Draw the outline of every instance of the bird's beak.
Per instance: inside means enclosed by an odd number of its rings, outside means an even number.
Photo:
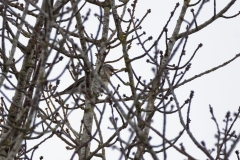
[[[113,69],[113,71],[110,76],[111,76],[116,72],[114,71],[118,71],[118,69]]]

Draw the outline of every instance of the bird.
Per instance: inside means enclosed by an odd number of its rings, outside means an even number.
[[[82,77],[69,86],[64,90],[53,95],[53,98],[66,94],[81,94],[85,95],[86,91],[85,82],[85,76]],[[118,70],[116,69],[115,69],[109,64],[103,64],[99,74],[99,76],[104,84],[105,84],[107,87],[110,79],[110,77],[114,71]],[[94,75],[95,74],[91,73],[91,80],[94,80],[94,82],[92,85],[95,85],[93,89],[94,93],[98,93],[99,95],[99,92],[103,92],[102,85],[98,85],[101,83],[99,83],[97,78],[95,79],[94,79]]]

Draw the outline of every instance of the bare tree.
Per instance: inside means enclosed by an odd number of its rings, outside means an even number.
[[[233,18],[238,18],[239,13],[231,16],[224,15],[234,4],[237,0],[229,0],[228,4],[217,12],[216,7],[219,1],[213,0],[212,5],[212,14],[205,23],[199,24],[198,19],[203,7],[209,1],[205,0],[194,1],[186,0],[176,4],[164,26],[154,37],[150,36],[146,38],[141,26],[151,13],[151,9],[146,9],[142,18],[136,17],[135,13],[138,8],[138,1],[123,0],[119,1],[111,0],[98,1],[94,0],[41,0],[27,0],[20,2],[13,0],[0,0],[1,28],[1,72],[0,83],[2,96],[1,101],[1,111],[0,160],[25,159],[33,159],[34,153],[41,145],[55,136],[68,146],[66,152],[70,150],[72,154],[69,159],[87,160],[96,157],[103,159],[114,159],[106,156],[109,148],[117,148],[121,159],[134,159],[139,160],[148,157],[155,160],[163,158],[167,159],[168,150],[172,149],[187,158],[193,160],[198,159],[194,153],[187,151],[185,142],[179,145],[179,139],[186,133],[190,141],[210,160],[228,159],[234,151],[239,160],[239,152],[235,148],[239,141],[240,133],[234,132],[234,125],[239,117],[240,109],[233,116],[228,111],[225,118],[225,127],[222,131],[210,105],[210,112],[217,128],[216,135],[216,145],[211,150],[207,148],[204,141],[199,142],[191,131],[191,117],[190,112],[194,91],[191,91],[183,103],[179,101],[175,90],[192,81],[227,65],[240,56],[239,54],[220,65],[184,80],[184,77],[189,70],[193,59],[203,45],[199,43],[187,61],[183,61],[189,36],[199,32],[213,23],[220,18],[227,20]],[[166,117],[174,114],[178,115],[182,130],[175,134],[175,138],[170,138],[165,131],[169,124]],[[59,86],[63,85],[67,86],[72,83],[62,79],[71,75],[73,86],[80,94],[73,92],[66,95],[54,96],[56,91],[60,91]],[[137,65],[143,60],[152,67],[153,77],[141,77],[136,71]],[[116,81],[107,78],[109,85],[105,82],[102,74],[107,63],[118,69],[118,71],[111,72]],[[76,129],[69,117],[72,113],[79,111],[82,115],[78,120],[82,123]],[[169,33],[168,28],[172,19],[178,17],[172,33]],[[103,120],[108,120],[109,134],[103,134]],[[129,52],[135,47],[143,49],[139,54],[132,56]],[[163,118],[158,126],[153,125],[153,121],[157,119],[160,114]],[[153,145],[153,141],[156,137],[162,140],[158,145]],[[105,115],[106,108],[111,109],[111,115]],[[187,14],[193,15],[190,21],[185,18]],[[95,30],[87,29],[87,25],[92,25]],[[29,141],[37,142],[30,148]],[[43,153],[39,159],[45,159]],[[175,65],[172,61],[174,58],[177,62]],[[96,13],[92,17],[92,9]],[[180,10],[179,16],[175,13]],[[109,56],[112,60],[106,60]],[[63,69],[58,69],[61,65]],[[146,1],[145,3],[154,3]]]

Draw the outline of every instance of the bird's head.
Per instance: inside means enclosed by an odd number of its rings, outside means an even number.
[[[108,78],[111,74],[112,76],[112,73],[115,71],[117,71],[117,69],[115,69],[109,64],[105,64],[102,66],[101,73],[103,70],[104,74],[105,74],[109,75]]]

